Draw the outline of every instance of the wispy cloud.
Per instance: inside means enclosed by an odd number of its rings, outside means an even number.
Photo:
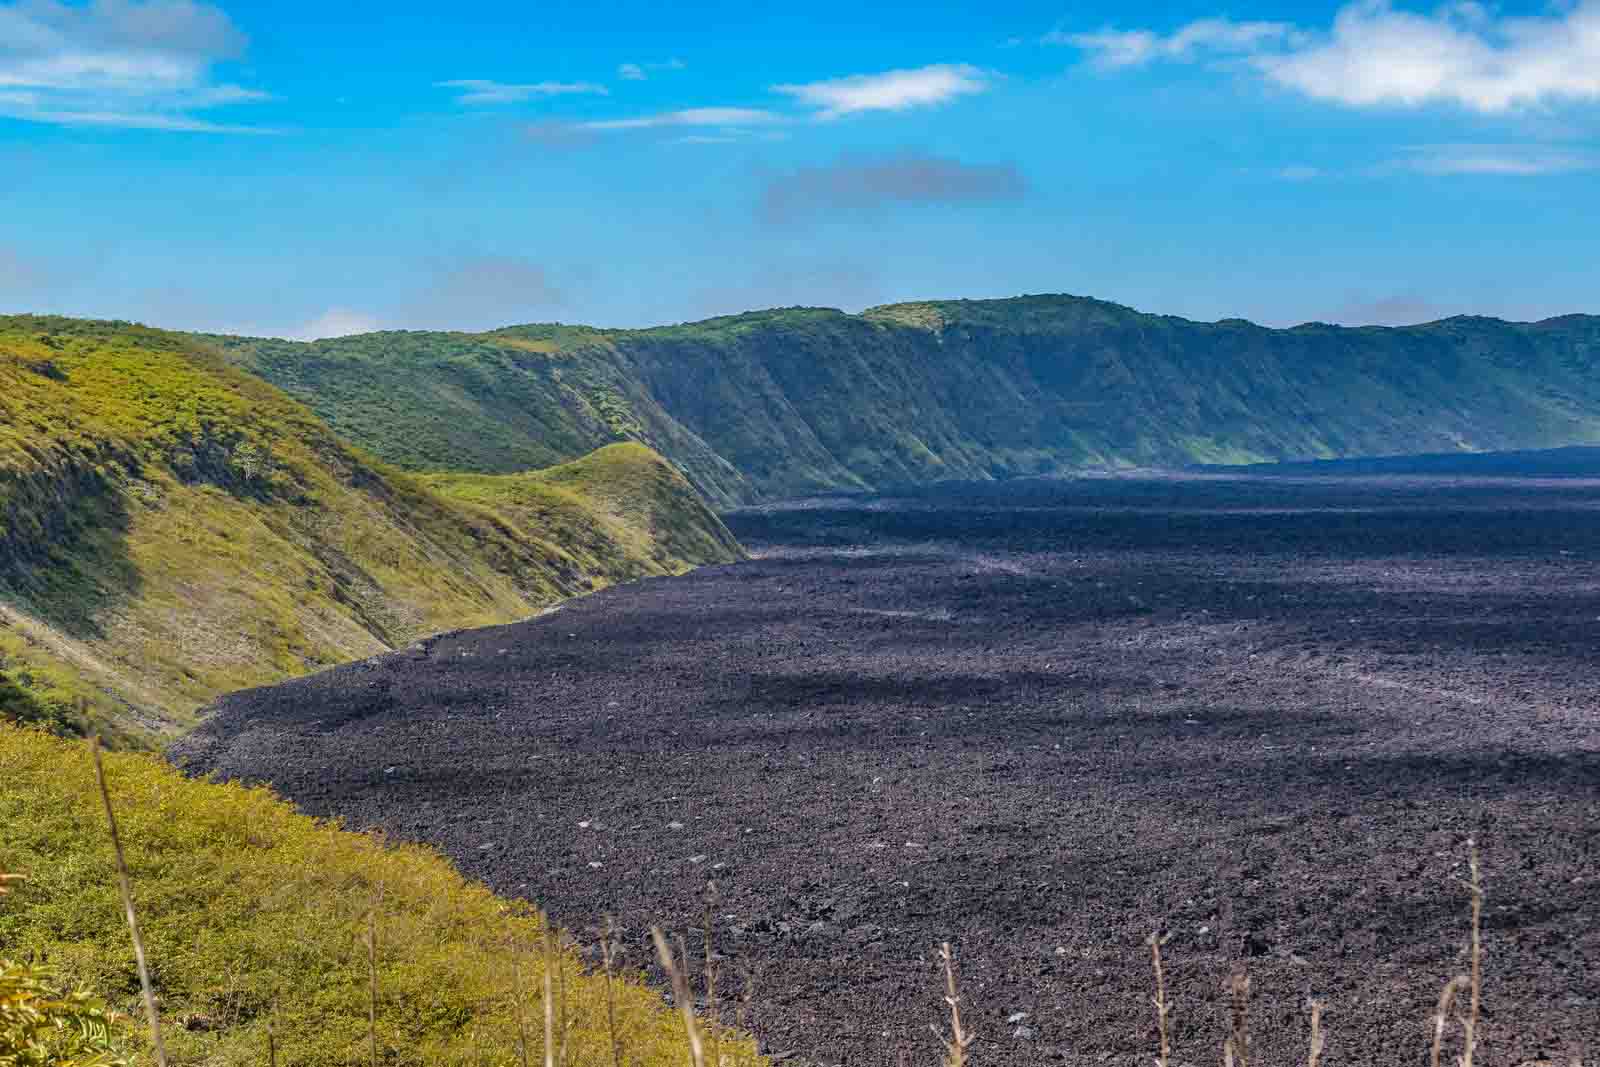
[[[678,110],[628,118],[592,121],[578,124],[578,128],[597,131],[675,127],[719,127],[738,128],[778,124],[788,120],[785,116],[768,110],[738,107],[704,107]]]
[[[1305,35],[1289,23],[1260,21],[1238,22],[1222,17],[1195,21],[1166,36],[1146,30],[1124,30],[1108,29],[1087,33],[1052,32],[1042,39],[1044,43],[1076,47],[1090,54],[1095,65],[1108,70],[1141,65],[1160,59],[1182,61],[1209,55],[1248,53],[1269,45],[1304,41]]]
[[[986,91],[991,81],[989,75],[975,67],[964,64],[939,64],[919,68],[858,75],[808,83],[773,85],[772,91],[789,96],[805,106],[815,109],[815,117],[826,120],[867,112],[882,111],[899,111],[942,104],[958,97]]]
[[[1020,199],[1026,194],[1027,184],[1015,165],[970,164],[957,160],[928,155],[910,154],[882,160],[843,159],[825,166],[805,167],[772,177],[764,186],[759,211],[766,220],[780,223],[811,216],[870,211],[903,204],[951,204]]]
[[[455,79],[435,83],[436,87],[452,89],[458,92],[456,103],[468,105],[482,105],[524,102],[531,99],[567,95],[608,95],[608,88],[597,83],[544,81],[535,83],[505,83],[483,79]]]
[[[1273,172],[1276,177],[1288,181],[1309,181],[1323,176],[1324,172],[1321,168],[1302,164],[1295,164],[1282,167]]]
[[[1472,0],[1450,3],[1425,15],[1399,9],[1387,0],[1359,0],[1340,9],[1329,28],[1314,32],[1280,23],[1237,23],[1215,18],[1192,23],[1167,36],[1141,30],[1051,35],[1052,40],[1082,48],[1102,68],[1130,67],[1160,60],[1185,61],[1223,53],[1242,56],[1247,67],[1271,83],[1316,99],[1353,107],[1451,105],[1490,115],[1552,102],[1600,99],[1600,0],[1583,0],[1558,6],[1550,15],[1503,16]]]
[[[621,79],[627,81],[641,81],[646,80],[653,74],[658,72],[683,70],[686,66],[681,60],[674,58],[663,62],[641,63],[634,63],[630,62],[619,65],[617,75]]]
[[[1495,145],[1446,144],[1440,145],[1412,146],[1405,155],[1381,169],[1404,170],[1433,175],[1494,175],[1510,177],[1529,177],[1600,170],[1600,154],[1590,153],[1539,145]]]
[[[89,4],[71,5],[50,0],[20,0],[0,6],[0,116],[49,124],[218,133],[272,133],[263,128],[196,117],[195,112],[271,98],[266,93],[213,79],[215,67],[242,54],[247,40],[221,9],[198,0],[93,0]]]
[[[852,76],[809,83],[772,85],[769,90],[802,105],[798,110],[742,106],[705,106],[642,115],[564,124],[565,132],[589,132],[673,128],[691,128],[710,131],[677,137],[679,143],[724,143],[751,138],[753,129],[777,127],[803,121],[829,121],[852,115],[881,111],[895,112],[941,104],[961,96],[984,91],[991,85],[991,75],[969,65],[935,65],[922,68]],[[559,140],[560,129],[540,130],[540,139]],[[769,132],[762,136],[770,138],[779,135]]]

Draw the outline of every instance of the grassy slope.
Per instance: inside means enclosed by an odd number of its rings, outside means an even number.
[[[440,857],[419,847],[390,847],[297,814],[265,790],[189,780],[152,755],[111,754],[106,763],[163,1014],[170,1063],[221,1066],[263,1064],[268,1020],[273,1020],[279,1062],[314,1067],[367,1063],[368,962],[364,939],[368,912],[381,891],[378,967],[380,1060],[395,1065],[519,1063],[515,997],[520,973],[532,1060],[538,1061],[543,1043],[539,923],[518,906],[466,882]],[[0,900],[0,945],[10,958],[45,957],[68,981],[83,982],[133,1019],[142,1018],[133,954],[118,900],[111,849],[86,747],[0,723],[0,868],[28,876]],[[656,994],[631,981],[617,985],[618,1025],[630,1063],[679,1067],[686,1059],[680,1025]],[[576,957],[564,955],[570,1063],[610,1063],[603,978],[579,975]],[[722,1046],[736,1064],[757,1062],[748,1044],[727,1040]],[[636,973],[645,956],[635,930],[627,959]],[[136,1050],[144,1046],[142,1030],[130,1025],[123,1040]],[[194,1015],[206,1020],[199,1030],[178,1025]]]
[[[1206,325],[1082,298],[1049,296],[897,305],[853,316],[821,309],[786,309],[650,330],[600,331],[577,327],[516,327],[487,334],[378,334],[308,345],[229,339],[229,356],[294,393],[357,441],[396,463],[420,469],[452,464],[490,473],[512,470],[536,450],[542,462],[570,458],[608,438],[643,440],[679,463],[706,495],[721,505],[814,490],[1063,471],[1079,467],[1252,461],[1433,451],[1545,447],[1600,441],[1600,319],[1575,316],[1530,325],[1464,318],[1402,329],[1306,326],[1273,331],[1235,320]],[[440,396],[470,432],[441,424]]]
[[[0,714],[71,722],[85,703],[90,721],[129,737],[181,727],[193,710],[216,695],[397,647],[438,630],[510,621],[561,597],[643,574],[675,572],[695,563],[736,558],[737,545],[670,467],[646,449],[626,448],[589,460],[580,479],[555,471],[541,511],[500,507],[493,484],[443,494],[416,476],[388,470],[346,445],[312,413],[269,384],[229,366],[210,346],[191,338],[122,324],[19,317],[0,319]],[[652,494],[631,514],[616,503],[634,490]]]
[[[423,476],[424,482],[449,499],[484,507],[523,529],[539,532],[561,546],[588,571],[622,580],[681,572],[688,562],[736,558],[742,550],[724,525],[710,513],[683,475],[641,444],[609,445],[575,461],[551,468],[514,475],[438,474]]]

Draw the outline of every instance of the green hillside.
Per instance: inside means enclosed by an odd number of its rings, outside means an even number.
[[[15,316],[0,319],[0,715],[77,728],[94,725],[132,741],[182,729],[196,709],[217,695],[399,647],[439,630],[505,622],[526,616],[556,599],[641,575],[674,573],[699,563],[737,558],[737,544],[671,465],[641,446],[622,446],[556,471],[444,485],[392,470],[345,444],[317,416],[276,388],[234,367],[202,339],[121,324]]]
[[[543,1061],[545,930],[525,902],[502,899],[466,880],[436,853],[418,846],[395,845],[302,815],[265,789],[190,779],[151,753],[112,753],[106,769],[162,1016],[167,1061],[177,1067],[264,1066],[270,1032],[277,1063],[302,1067],[348,1067],[377,1060],[392,1067],[477,1067]],[[0,872],[23,876],[0,895],[0,963],[46,960],[58,988],[85,985],[124,1018],[112,1028],[112,1043],[136,1065],[151,1065],[133,949],[120,904],[111,843],[87,746],[0,723]],[[565,941],[551,979],[556,1038],[570,1064],[611,1064],[613,1047],[638,1067],[681,1067],[688,1055],[677,1012],[639,981],[637,951],[625,974],[609,983]],[[759,1067],[752,1041],[724,1030],[719,1045],[731,1066]],[[16,1018],[0,1018],[0,1059],[6,1063],[4,1035]],[[366,936],[376,927],[376,951],[369,957]],[[22,1063],[63,1063],[54,1057]]]
[[[990,301],[943,301],[881,307],[856,315],[818,309],[780,309],[644,331],[557,326],[515,327],[484,334],[384,333],[312,343],[217,338],[231,359],[298,396],[345,435],[394,463],[416,470],[462,467],[493,474],[574,458],[611,440],[640,440],[673,460],[719,506],[824,489],[876,487],[946,478],[1006,477],[1083,468],[1279,460],[1384,454],[1545,447],[1600,441],[1600,318],[1573,316],[1529,325],[1466,317],[1401,329],[1308,325],[1276,331],[1234,319],[1210,324],[1140,313],[1114,304],[1066,295]]]

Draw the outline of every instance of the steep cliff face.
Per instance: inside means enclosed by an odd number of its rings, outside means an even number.
[[[1600,318],[1573,316],[1528,325],[1465,317],[1404,329],[1305,326],[1275,331],[1237,320],[1201,324],[1078,297],[1041,296],[992,301],[946,301],[888,306],[853,315],[822,309],[784,309],[648,330],[610,331],[558,326],[515,327],[486,334],[378,334],[313,344],[226,339],[229,357],[286,388],[363,446],[402,466],[504,472],[537,457],[541,464],[569,458],[611,440],[640,440],[675,461],[707,497],[722,506],[826,489],[856,489],[952,478],[1004,477],[1098,467],[1304,459],[1438,451],[1549,447],[1600,441]]]
[[[394,648],[441,630],[515,620],[557,599],[618,581],[737,558],[740,548],[674,467],[643,447],[611,449],[574,469],[483,478],[475,493],[460,493],[379,464],[341,440],[309,410],[269,384],[228,365],[212,347],[194,338],[120,324],[39,318],[0,318],[0,714],[134,736],[181,729],[194,709],[220,694]],[[537,510],[510,508],[501,481],[540,497]]]

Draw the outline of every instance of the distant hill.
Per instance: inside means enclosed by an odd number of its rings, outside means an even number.
[[[343,442],[311,411],[268,383],[228,365],[214,347],[196,338],[123,324],[30,317],[0,317],[0,716],[104,729],[133,741],[181,728],[194,710],[219,694],[400,647],[432,632],[520,619],[557,599],[620,580],[681,571],[694,564],[738,558],[738,545],[674,467],[640,444],[618,445],[553,471],[493,477],[427,479],[396,471]]]
[[[640,440],[678,464],[709,499],[722,506],[821,490],[876,488],[902,483],[1044,474],[1083,468],[1245,463],[1392,454],[1538,448],[1600,442],[1600,317],[1569,316],[1528,325],[1466,317],[1406,328],[1304,326],[1274,331],[1239,320],[1203,324],[1069,295],[987,301],[940,301],[875,308],[856,316],[823,309],[779,309],[643,331],[524,325],[486,333],[382,333],[310,343],[215,337],[230,359],[302,399],[342,434],[395,464],[418,470],[462,468],[494,474],[571,459],[612,440]]]

